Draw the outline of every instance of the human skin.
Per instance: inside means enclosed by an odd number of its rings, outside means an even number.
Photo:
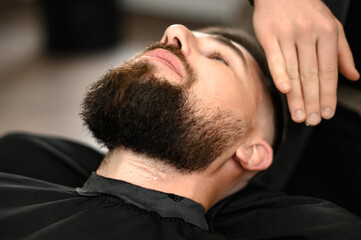
[[[243,47],[236,43],[232,43],[243,52],[246,61],[248,65],[245,65],[243,61],[233,50],[217,41],[209,35],[198,32],[193,32],[182,25],[171,25],[165,32],[164,36],[160,41],[175,44],[180,44],[174,40],[169,38],[177,39],[182,45],[182,50],[187,60],[197,76],[197,80],[190,89],[194,98],[201,102],[203,106],[225,108],[237,115],[251,119],[255,116],[256,105],[261,91],[261,82],[254,73],[258,71],[258,67],[253,58]],[[155,76],[165,78],[169,81],[175,83],[181,83],[181,77],[159,61],[147,58],[157,67],[159,71],[155,71]]]
[[[197,78],[189,88],[187,97],[194,107],[201,110],[201,114],[205,112],[221,110],[241,119],[247,131],[222,152],[204,171],[191,173],[183,173],[171,166],[150,159],[146,156],[137,154],[123,148],[111,150],[106,157],[107,161],[97,170],[98,174],[110,178],[123,180],[143,187],[186,197],[199,203],[207,210],[217,202],[246,186],[251,178],[258,172],[267,169],[272,162],[273,152],[271,145],[273,137],[273,109],[267,105],[269,101],[260,78],[260,70],[256,62],[248,51],[240,45],[234,42],[235,49],[228,46],[217,40],[215,36],[198,32],[193,32],[182,25],[172,25],[166,30],[161,42],[179,47]],[[162,52],[147,52],[136,57],[131,61],[146,61],[153,66],[153,74],[161,80],[169,81],[173,85],[181,85],[186,81],[184,71],[171,54]],[[242,52],[244,58],[240,57],[235,48]],[[215,122],[210,118],[211,124]]]
[[[292,119],[296,122],[305,122],[309,125],[318,125],[322,118],[327,119],[332,118],[335,112],[337,100],[337,79],[339,70],[347,79],[355,81],[359,78],[359,74],[355,67],[354,60],[341,24],[322,1],[318,0],[254,0],[255,9],[253,19],[254,29],[257,37],[266,54],[270,70],[276,86],[282,93],[286,94]]]

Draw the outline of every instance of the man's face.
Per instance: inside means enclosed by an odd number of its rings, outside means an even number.
[[[261,95],[261,81],[259,78],[259,69],[257,64],[249,52],[240,45],[221,36],[210,35],[199,32],[192,32],[182,25],[172,25],[166,30],[161,42],[163,43],[176,45],[180,47],[188,64],[196,77],[190,88],[190,96],[198,101],[199,107],[208,108],[219,108],[233,113],[246,121],[252,128],[252,120],[255,117],[258,101]],[[162,60],[162,52],[158,58],[157,53],[153,54],[146,53],[141,59],[145,59],[156,67],[155,75],[166,79],[173,84],[178,85],[186,84],[182,72],[185,71],[184,67],[172,59],[167,62]],[[173,61],[173,67],[168,64]]]
[[[123,147],[152,158],[161,160],[176,167],[180,170],[191,171],[204,170],[209,164],[242,139],[245,134],[253,127],[258,101],[260,97],[261,82],[258,78],[256,63],[247,51],[240,46],[223,38],[190,31],[183,26],[176,25],[168,28],[160,43],[151,46],[146,51],[125,63],[120,67],[110,71],[106,76],[95,84],[84,100],[82,115],[86,123],[96,138],[111,148]]]

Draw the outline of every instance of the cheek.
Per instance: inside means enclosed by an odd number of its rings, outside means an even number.
[[[233,111],[233,109],[242,109],[244,104],[244,98],[245,93],[238,79],[234,75],[224,71],[214,69],[211,71],[202,71],[197,74],[197,80],[191,88],[194,95],[197,99],[211,107],[218,107],[230,109]]]

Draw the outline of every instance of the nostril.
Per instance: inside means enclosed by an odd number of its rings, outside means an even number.
[[[176,36],[173,40],[173,44],[180,48],[182,48],[182,45],[180,41]]]

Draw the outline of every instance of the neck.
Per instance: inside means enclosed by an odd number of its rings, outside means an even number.
[[[193,173],[189,174],[183,173],[169,166],[140,155],[135,154],[131,151],[127,150],[112,150],[107,155],[97,171],[97,174],[109,178],[121,180],[146,188],[156,190],[162,192],[174,194],[188,198],[202,205],[206,211],[213,205],[222,198],[223,189],[225,184],[212,174],[207,173],[207,169],[205,173]]]

